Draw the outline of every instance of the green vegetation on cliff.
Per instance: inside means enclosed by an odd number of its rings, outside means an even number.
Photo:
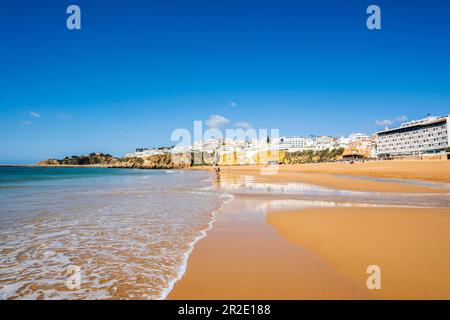
[[[335,149],[327,149],[319,151],[308,150],[289,153],[286,154],[286,164],[298,164],[316,162],[320,162],[335,161],[339,159],[342,155],[344,151],[344,148],[339,148]]]

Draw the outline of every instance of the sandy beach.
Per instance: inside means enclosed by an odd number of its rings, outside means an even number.
[[[366,268],[370,265],[379,265],[382,273],[382,287],[377,297],[391,299],[450,299],[450,253],[448,249],[450,245],[450,209],[406,208],[343,208],[325,209],[321,208],[298,211],[271,213],[267,218],[268,223],[275,227],[282,237],[321,257],[340,274],[352,280],[362,290],[366,290]]]
[[[388,199],[375,204],[340,202],[338,198],[332,201],[310,201],[288,194],[253,193],[247,194],[235,190],[235,199],[223,207],[217,215],[214,225],[206,237],[197,243],[189,260],[187,271],[171,293],[168,299],[450,299],[450,234],[450,208],[446,205],[430,208],[426,203],[419,206],[391,206]],[[260,167],[222,167],[220,187],[249,176],[255,179],[255,183],[277,183],[300,182],[340,190],[349,190],[377,195],[411,196],[418,201],[427,195],[442,197],[445,204],[450,190],[444,185],[411,184],[398,181],[378,181],[366,180],[361,177],[417,180],[444,183],[450,183],[450,161],[380,161],[354,164],[321,164],[281,166],[278,174],[270,176],[260,174]],[[378,265],[381,269],[381,290],[369,290],[366,285],[367,276],[366,269],[369,265]]]
[[[352,164],[348,163],[329,163],[307,164],[282,166],[282,171],[291,172],[297,171],[313,173],[332,174],[337,174],[383,178],[404,179],[423,180],[441,182],[450,182],[450,161],[440,160],[391,160],[389,161],[376,161],[356,162]]]

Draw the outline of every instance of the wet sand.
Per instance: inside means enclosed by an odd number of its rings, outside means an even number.
[[[206,237],[197,243],[189,260],[187,272],[171,293],[168,299],[432,299],[450,299],[450,208],[403,208],[386,206],[371,208],[364,207],[300,208],[282,210],[270,207],[271,194],[236,194],[236,198],[219,212],[213,228]],[[351,174],[343,169],[332,169],[334,173],[299,172],[300,169],[315,170],[314,165],[281,166],[278,174],[270,176],[260,175],[260,167],[222,167],[222,177],[250,175],[263,182],[281,182],[296,181],[337,189],[374,192],[433,193],[439,194],[449,193],[449,189],[436,189],[425,186],[337,177],[333,174]],[[408,179],[449,182],[446,162],[423,161],[419,164],[413,162],[414,171],[406,175]],[[383,162],[392,168],[389,174],[375,175],[379,177],[400,178],[405,176],[400,171],[405,162],[384,161],[358,170],[353,168],[351,175],[373,176]],[[381,269],[381,290],[369,290],[366,285],[368,275],[365,268],[370,265],[378,265]],[[441,175],[438,180],[434,174]],[[430,171],[430,176],[423,176]]]
[[[295,165],[281,165],[277,167],[273,174],[269,175],[262,174],[260,173],[271,169],[263,166],[244,166],[222,167],[222,172],[238,175],[253,175],[263,182],[301,182],[336,189],[343,190],[373,192],[430,193],[448,193],[450,189],[421,185],[407,184],[385,181],[376,181],[364,179],[356,179],[351,177],[364,178],[362,177],[415,180],[442,183],[450,183],[450,161],[433,161],[383,161],[359,163],[352,164],[344,163],[305,164]]]
[[[366,268],[370,265],[378,265],[381,269],[381,290],[377,290],[378,297],[389,299],[450,299],[450,209],[404,208],[321,208],[268,214],[267,220],[279,233],[282,237],[322,258],[332,268],[349,279],[363,291],[366,287]]]
[[[266,202],[260,199],[239,197],[224,208],[208,236],[197,244],[190,259],[186,274],[169,295],[169,299],[450,299],[450,238],[450,209],[408,208],[319,208],[265,213],[262,204]],[[365,271],[369,265],[378,265],[381,269],[381,290],[369,290],[366,285],[368,275]]]
[[[266,201],[246,198],[237,198],[220,211],[212,230],[196,246],[189,260],[188,268],[183,278],[169,295],[169,299],[334,299],[365,299],[369,297],[370,293],[360,289],[345,277],[338,274],[319,257],[279,236],[275,230],[266,223],[264,214],[261,205]]]

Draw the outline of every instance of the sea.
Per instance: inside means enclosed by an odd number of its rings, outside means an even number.
[[[211,227],[216,213],[232,196],[212,188],[212,177],[205,171],[117,169],[105,168],[52,168],[30,167],[0,167],[0,299],[165,299],[186,270],[189,256],[196,242],[203,237]]]

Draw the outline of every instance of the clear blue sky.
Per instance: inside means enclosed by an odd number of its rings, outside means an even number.
[[[88,0],[57,1],[41,0],[35,1],[5,0],[0,7],[0,163],[31,163],[42,159],[98,151],[121,155],[138,147],[169,145],[171,131],[176,128],[192,128],[194,120],[206,120],[212,115],[219,115],[229,120],[231,126],[236,122],[249,122],[256,128],[279,128],[281,135],[302,135],[317,134],[346,135],[352,132],[372,133],[382,128],[382,122],[395,124],[400,116],[412,119],[424,117],[428,113],[438,115],[450,113],[450,2],[442,0],[400,1],[364,0],[258,1],[234,0],[184,1]],[[69,31],[66,27],[66,7],[71,4],[80,5],[82,12],[82,31]],[[366,27],[366,7],[377,3],[382,9],[382,31],[369,31]]]

